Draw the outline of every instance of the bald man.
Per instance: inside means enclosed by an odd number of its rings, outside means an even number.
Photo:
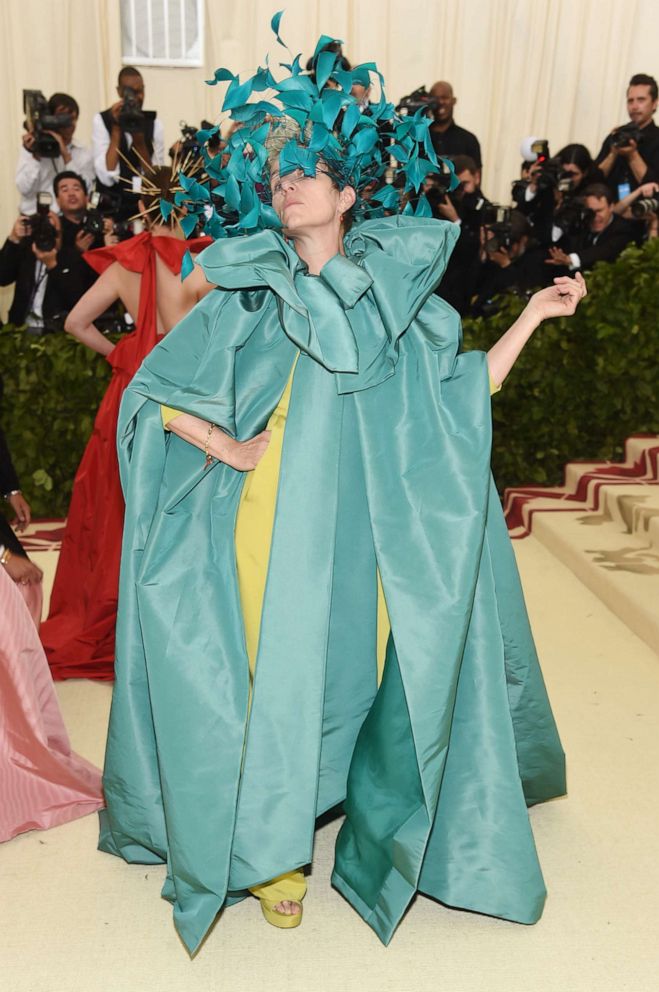
[[[434,120],[430,128],[430,132],[434,148],[439,155],[451,157],[458,155],[465,155],[473,159],[479,169],[482,168],[480,145],[475,135],[455,123],[453,118],[454,108],[457,102],[451,83],[440,81],[434,84],[430,91],[430,96],[437,102],[432,111]]]

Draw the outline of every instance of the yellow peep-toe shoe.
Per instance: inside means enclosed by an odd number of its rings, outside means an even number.
[[[264,916],[267,922],[276,927],[284,929],[293,928],[299,926],[302,920],[303,908],[300,902],[300,913],[292,914],[285,914],[276,910],[275,906],[283,900],[272,902],[265,899],[260,899],[261,908]],[[289,900],[293,902],[299,900]]]

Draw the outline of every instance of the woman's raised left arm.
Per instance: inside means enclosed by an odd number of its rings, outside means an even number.
[[[586,283],[581,274],[577,273],[575,278],[565,277],[554,278],[554,285],[541,290],[533,295],[524,310],[513,324],[491,348],[487,353],[488,366],[491,379],[496,385],[501,385],[513,366],[524,346],[541,322],[546,319],[573,315],[580,301],[587,295]]]

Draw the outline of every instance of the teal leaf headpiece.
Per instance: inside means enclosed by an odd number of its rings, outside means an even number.
[[[197,132],[207,172],[203,182],[181,178],[181,188],[175,198],[213,239],[282,227],[270,202],[269,163],[276,153],[280,176],[301,169],[307,177],[315,175],[320,162],[340,188],[350,184],[357,192],[357,201],[353,210],[354,222],[393,211],[428,216],[432,213],[424,194],[419,195],[416,207],[411,206],[429,174],[441,174],[450,190],[458,185],[452,163],[436,156],[429,134],[430,121],[422,108],[411,116],[399,116],[385,97],[384,80],[375,63],[367,62],[347,71],[338,49],[342,42],[322,34],[313,55],[315,78],[301,70],[301,55],[279,66],[289,74],[276,80],[267,63],[244,81],[225,67],[217,69],[208,85],[229,82],[221,110],[236,125],[221,152],[212,156],[206,143],[220,128]],[[353,86],[369,87],[373,75],[380,80],[380,94],[377,103],[361,104],[352,93]],[[286,48],[279,33],[282,11],[273,16],[271,26],[279,44]]]

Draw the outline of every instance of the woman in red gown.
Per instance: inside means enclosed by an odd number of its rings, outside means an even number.
[[[113,680],[115,627],[124,507],[116,454],[116,432],[119,407],[124,389],[155,344],[212,288],[197,266],[183,282],[180,274],[185,252],[197,253],[211,241],[207,238],[186,241],[173,210],[169,221],[147,222],[159,195],[143,196],[147,230],[127,241],[87,253],[84,258],[101,276],[70,313],[65,330],[107,359],[114,372],[98,411],[93,430],[77,471],[47,619],[41,626],[40,634],[54,680],[79,677]],[[114,345],[94,327],[93,321],[119,298],[135,321],[135,330]],[[161,167],[150,180],[160,188],[160,197],[169,200],[168,192],[174,184],[171,168]]]

